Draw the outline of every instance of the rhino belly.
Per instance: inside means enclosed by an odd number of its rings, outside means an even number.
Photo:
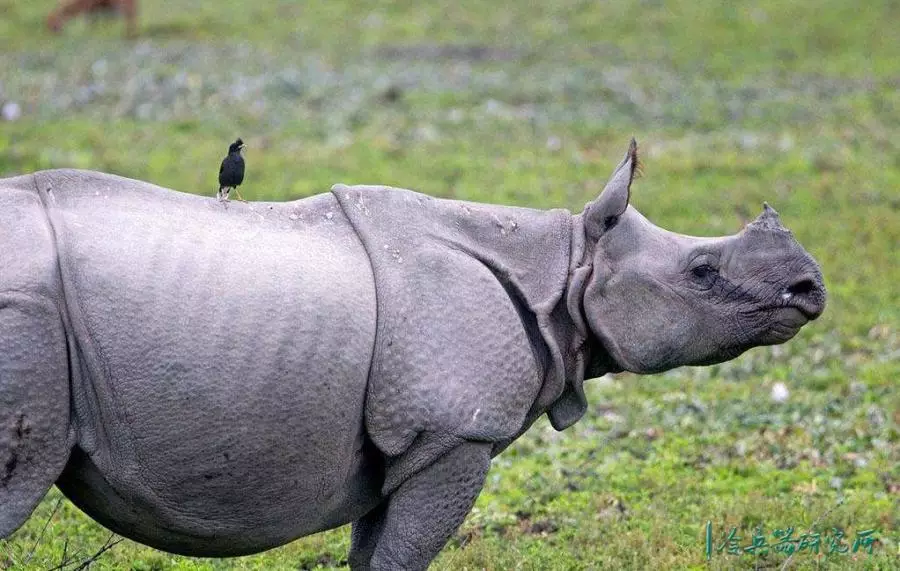
[[[92,516],[121,533],[165,550],[196,555],[231,555],[259,551],[307,534],[351,521],[378,503],[380,466],[369,451],[363,427],[364,400],[375,329],[375,289],[368,257],[334,200],[327,195],[242,216],[228,211],[192,210],[190,204],[144,216],[142,210],[126,203],[120,208],[105,207],[101,221],[88,209],[66,211],[63,236],[64,278],[75,323],[85,382],[75,398],[80,454],[74,456],[59,486]]]
[[[185,479],[185,491],[190,491],[191,500],[182,508],[145,493],[135,493],[139,486],[114,484],[83,450],[77,447],[57,485],[70,500],[94,519],[116,533],[161,550],[191,556],[227,557],[252,554],[283,545],[297,538],[354,521],[376,506],[381,499],[378,493],[381,483],[380,477],[372,478],[383,470],[377,456],[368,444],[351,460],[342,479],[316,480],[311,472],[301,468],[292,472],[289,480],[294,486],[270,486],[268,495],[247,489],[255,483],[251,477],[243,482],[228,483],[224,480],[202,486]],[[324,491],[308,492],[318,483]],[[307,489],[306,494],[296,492]]]

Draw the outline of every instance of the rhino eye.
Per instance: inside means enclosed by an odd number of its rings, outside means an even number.
[[[707,286],[711,286],[718,274],[717,270],[708,264],[702,264],[691,269],[691,275],[699,282]]]

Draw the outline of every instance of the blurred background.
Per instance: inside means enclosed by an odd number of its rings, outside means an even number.
[[[787,554],[735,555],[719,549],[732,528],[747,546],[758,529],[773,543],[775,529],[844,531],[848,548],[861,530],[876,529],[872,553],[827,553],[796,553],[789,569],[900,569],[900,207],[900,3],[890,0],[720,2],[709,0],[482,2],[219,0],[139,1],[133,30],[118,13],[98,10],[76,16],[54,33],[47,26],[55,2],[0,0],[0,177],[62,166],[100,170],[214,197],[219,163],[235,137],[247,142],[244,198],[287,201],[326,191],[335,182],[391,184],[445,197],[577,211],[599,192],[633,135],[641,145],[645,173],[632,189],[633,204],[657,224],[677,232],[704,235],[734,233],[768,201],[822,266],[830,296],[825,315],[784,346],[755,349],[732,363],[647,377],[617,375],[588,383],[591,410],[575,427],[558,434],[543,420],[494,462],[487,486],[471,516],[435,563],[434,569],[781,569]],[[190,559],[123,542],[98,559],[91,569],[328,569],[345,567],[350,530],[344,527],[260,555],[232,560]],[[83,559],[101,547],[109,534],[52,491],[25,528],[0,545],[0,569],[50,569],[77,553]],[[710,559],[704,551],[707,521],[715,539]]]

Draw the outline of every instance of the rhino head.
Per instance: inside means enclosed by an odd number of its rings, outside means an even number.
[[[753,346],[783,343],[795,335],[803,325],[819,316],[824,311],[826,294],[818,265],[781,223],[777,212],[765,203],[762,214],[736,235],[713,238],[694,237],[671,232],[655,226],[629,204],[630,187],[638,166],[636,141],[632,140],[629,150],[599,197],[579,215],[585,234],[584,266],[590,268],[583,285],[582,312],[591,334],[603,348],[604,365],[592,369],[626,370],[638,373],[655,373],[683,365],[708,365],[732,359]]]

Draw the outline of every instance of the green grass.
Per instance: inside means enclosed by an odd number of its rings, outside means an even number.
[[[558,434],[543,420],[495,461],[476,508],[433,566],[437,569],[779,569],[786,555],[704,557],[704,525],[712,521],[717,543],[732,526],[747,540],[758,525],[770,536],[774,528],[844,528],[849,536],[874,527],[880,539],[871,556],[796,554],[790,569],[900,569],[900,257],[900,46],[895,31],[900,5],[889,0],[860,3],[846,1],[725,3],[697,0],[614,3],[578,1],[512,2],[242,2],[179,0],[141,4],[142,39],[124,42],[119,21],[73,22],[59,38],[42,31],[47,3],[0,1],[0,102],[16,101],[24,112],[19,121],[0,123],[0,175],[67,166],[109,171],[189,192],[214,194],[216,168],[228,142],[240,134],[249,144],[245,197],[287,200],[325,191],[335,182],[393,184],[440,196],[577,211],[600,190],[633,134],[640,140],[646,175],[635,184],[632,202],[653,221],[675,231],[705,235],[732,233],[767,200],[822,265],[830,295],[827,312],[785,346],[755,349],[732,363],[647,377],[621,375],[588,384],[590,411],[580,423]],[[99,559],[94,569],[284,569],[341,567],[350,540],[347,527],[258,555],[228,560],[177,558],[125,540]],[[19,533],[0,545],[0,569],[51,569],[65,554],[88,555],[101,546],[109,533],[76,510],[54,489]],[[768,394],[776,381],[790,387],[788,402],[774,403]]]

